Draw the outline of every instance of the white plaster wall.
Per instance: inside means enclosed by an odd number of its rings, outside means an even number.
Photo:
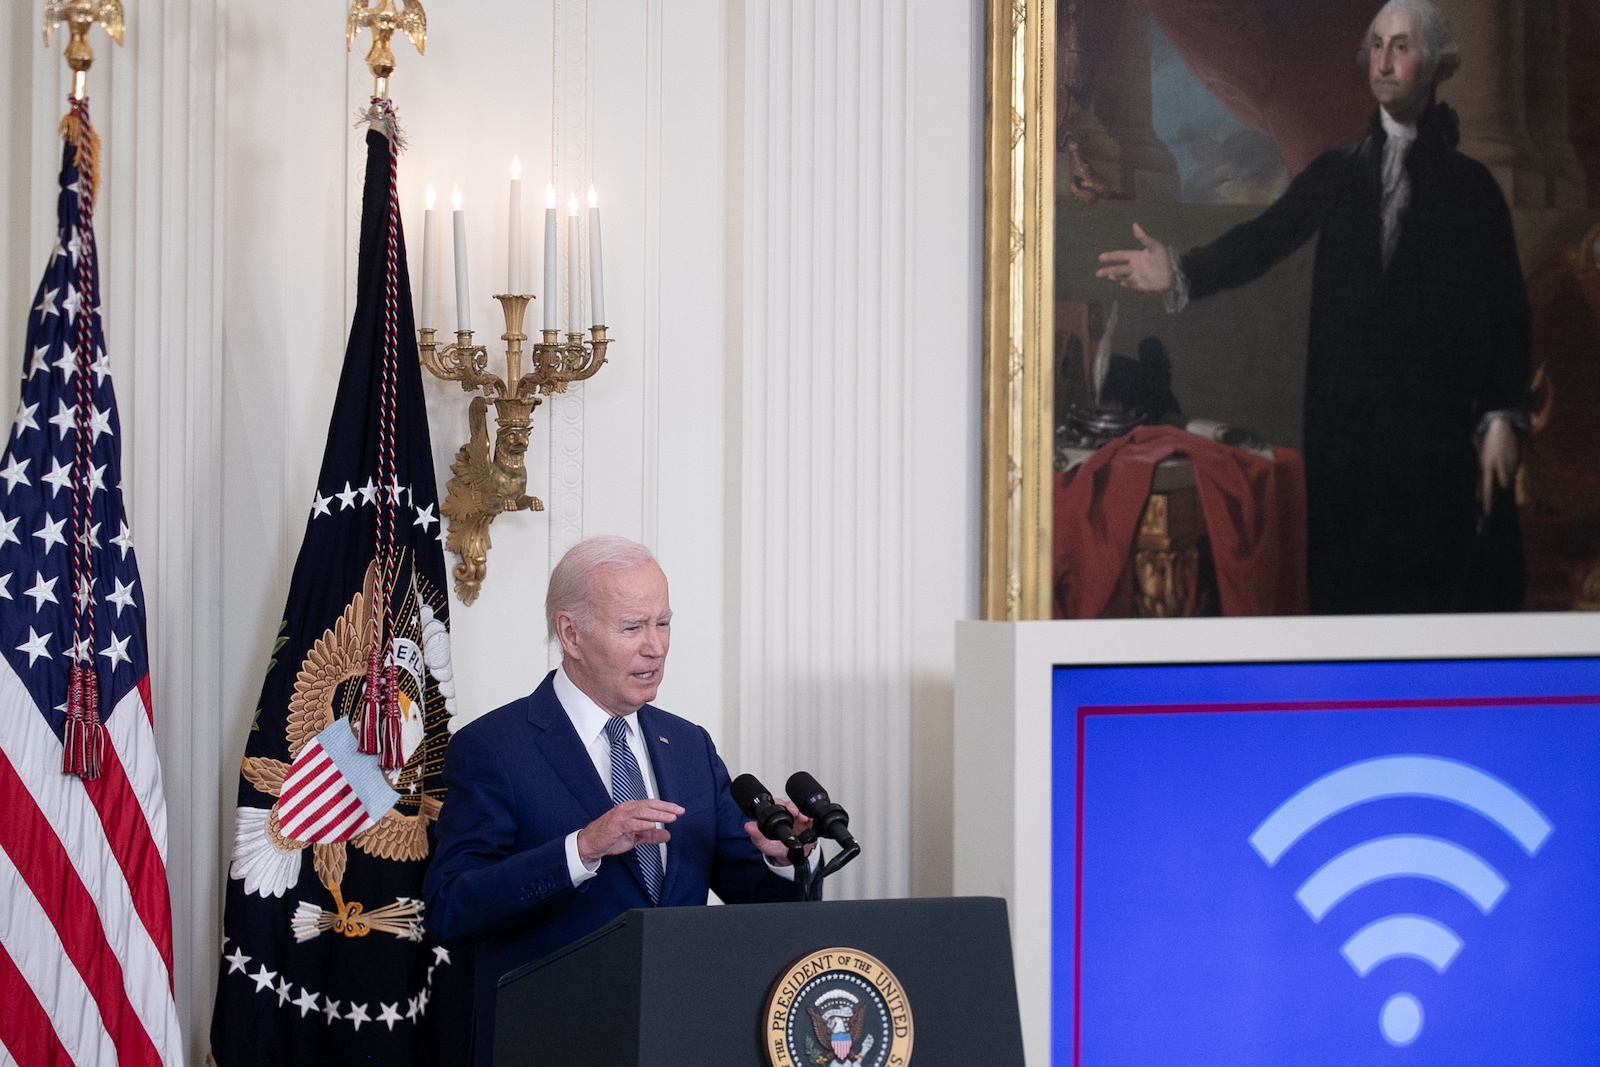
[[[538,412],[529,484],[550,510],[498,519],[482,598],[451,608],[462,705],[482,712],[527,691],[547,669],[541,603],[550,562],[577,536],[616,531],[652,545],[672,579],[676,640],[659,703],[710,728],[734,771],[755,770],[777,789],[792,769],[812,769],[851,810],[866,853],[834,886],[836,896],[949,891],[952,621],[976,612],[981,10],[976,0],[814,0],[433,0],[426,58],[399,40],[393,94],[412,143],[399,168],[413,266],[420,266],[422,189],[461,186],[468,213],[473,325],[493,352],[504,276],[508,164],[515,153],[524,163],[524,288],[536,287],[543,181],[556,170],[564,194],[594,182],[603,199],[612,362],[565,402]],[[107,146],[108,192],[98,214],[111,359],[118,381],[136,539],[150,599],[156,710],[171,808],[180,1008],[197,1055],[205,1045],[235,769],[303,530],[351,310],[363,140],[353,121],[371,86],[360,56],[343,51],[343,5],[320,0],[251,4],[190,0],[127,0],[129,45],[117,55],[98,30],[90,96]],[[65,66],[40,44],[32,0],[0,15],[0,331],[7,404],[15,400],[26,308],[50,242]],[[465,436],[466,396],[454,385],[428,385],[438,477]],[[452,325],[453,291],[445,280],[437,319]]]

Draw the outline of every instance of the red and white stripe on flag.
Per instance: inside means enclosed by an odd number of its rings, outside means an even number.
[[[104,719],[108,737],[101,777],[88,781],[62,771],[62,744],[10,663],[0,656],[0,903],[0,1045],[18,1065],[173,1065],[185,1062],[172,985],[172,922],[166,875],[166,815],[146,686],[135,686]]]
[[[398,796],[383,777],[377,756],[360,752],[347,719],[337,718],[300,751],[285,776],[278,804],[279,831],[286,837],[296,841],[324,844],[345,841],[373,824],[395,805]]]

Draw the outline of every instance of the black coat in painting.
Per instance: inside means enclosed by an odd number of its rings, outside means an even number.
[[[1386,135],[1376,113],[1362,142],[1318,157],[1263,214],[1180,258],[1192,299],[1251,282],[1317,234],[1311,301],[1303,432],[1308,501],[1308,573],[1311,610],[1317,614],[1517,609],[1523,600],[1523,564],[1514,499],[1502,491],[1487,522],[1475,503],[1478,464],[1475,435],[1486,412],[1521,408],[1526,394],[1530,341],[1529,312],[1508,208],[1496,181],[1482,164],[1456,151],[1457,121],[1449,106],[1433,103],[1423,114],[1405,164],[1413,186],[1396,249],[1386,271],[1381,259],[1381,163]]]

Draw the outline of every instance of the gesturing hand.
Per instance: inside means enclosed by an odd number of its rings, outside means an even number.
[[[1147,293],[1155,293],[1167,291],[1173,284],[1172,266],[1165,246],[1148,234],[1135,222],[1132,227],[1134,235],[1144,247],[1138,250],[1123,250],[1104,253],[1098,256],[1099,263],[1108,264],[1096,270],[1096,276],[1115,281],[1124,287]]]
[[[1493,506],[1495,488],[1508,488],[1514,480],[1520,459],[1518,438],[1509,420],[1495,417],[1488,425],[1480,450],[1480,483],[1478,487],[1478,500],[1484,514],[1489,514]]]
[[[752,843],[776,866],[789,866],[788,849],[783,843],[771,840],[760,833],[757,823],[752,820],[745,823],[744,828]],[[812,826],[812,820],[801,813],[791,801],[780,797],[775,800],[787,809],[793,818],[795,834],[799,835]],[[805,845],[805,855],[810,856],[815,842]]]
[[[670,839],[669,831],[656,824],[669,824],[686,811],[682,806],[662,800],[645,799],[622,802],[579,831],[576,842],[580,858],[587,864],[592,864],[604,856],[624,854],[640,844],[662,844]]]

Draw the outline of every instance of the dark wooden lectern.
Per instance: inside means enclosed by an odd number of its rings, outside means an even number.
[[[634,910],[565,949],[504,975],[496,993],[494,1067],[688,1067],[758,1067],[765,1063],[763,1010],[770,990],[792,962],[822,948],[845,946],[875,957],[899,979],[912,1015],[915,1066],[1023,1067],[1022,1043],[1005,903],[995,897],[772,904]]]

